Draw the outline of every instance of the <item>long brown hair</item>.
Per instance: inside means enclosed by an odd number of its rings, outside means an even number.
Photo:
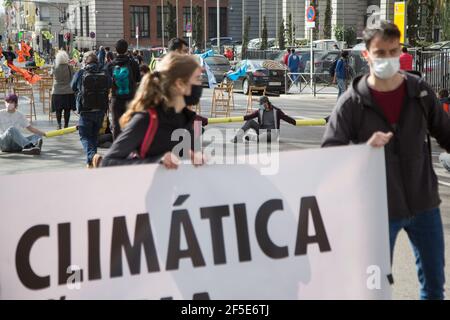
[[[144,111],[157,106],[161,104],[166,106],[166,102],[172,98],[172,88],[177,80],[180,79],[187,83],[197,68],[199,68],[199,64],[193,56],[183,55],[173,52],[164,57],[157,71],[145,75],[142,79],[134,98],[128,106],[127,110],[121,118],[120,123],[121,128],[125,127],[135,113]]]

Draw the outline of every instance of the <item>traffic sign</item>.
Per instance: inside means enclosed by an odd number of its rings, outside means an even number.
[[[96,36],[95,32],[90,32],[90,38],[94,39]]]
[[[188,32],[188,33],[192,32],[192,25],[189,23],[187,23],[186,26],[186,32]]]
[[[314,7],[313,6],[309,6],[306,11],[306,16],[307,22],[314,22],[316,18],[316,11]]]

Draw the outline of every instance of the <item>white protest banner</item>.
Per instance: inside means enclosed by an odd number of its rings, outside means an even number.
[[[0,299],[190,299],[194,298],[231,299],[390,299],[390,289],[387,278],[390,272],[384,151],[364,146],[345,147],[280,153],[280,169],[276,175],[261,175],[258,165],[213,165],[196,168],[184,164],[176,171],[169,171],[158,165],[147,165],[100,169],[4,176],[0,180],[1,223],[0,228]]]

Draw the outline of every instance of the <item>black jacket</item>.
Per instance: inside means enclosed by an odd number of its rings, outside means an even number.
[[[115,58],[112,62],[112,63],[107,65],[107,70],[112,80],[113,78],[113,71],[115,66],[123,66],[129,64],[132,72],[132,78],[134,82],[134,92],[133,92],[129,95],[130,97],[126,100],[131,100],[135,93],[136,89],[136,84],[140,82],[141,78],[139,68],[139,66],[134,59],[127,55],[123,55],[119,54]],[[116,98],[116,89],[114,84],[113,83],[112,90],[112,96]]]
[[[365,143],[375,131],[393,132],[394,136],[385,147],[387,190],[389,213],[389,218],[401,218],[410,217],[425,210],[437,207],[440,203],[437,180],[432,164],[426,140],[427,130],[445,150],[450,151],[450,123],[448,115],[444,113],[435,94],[429,85],[422,79],[414,75],[403,73],[406,79],[407,92],[405,96],[405,104],[401,112],[398,124],[391,126],[384,115],[381,109],[372,98],[367,82],[367,75],[355,78],[350,89],[341,96],[331,116],[323,138],[322,147],[345,145],[352,143]]]
[[[150,117],[148,112],[140,112],[135,114],[119,136],[114,142],[102,161],[102,166],[107,166],[128,165],[158,162],[165,153],[171,151],[180,142],[171,140],[172,133],[178,129],[184,129],[191,134],[191,148],[194,137],[194,120],[202,121],[194,112],[186,108],[180,113],[176,114],[173,108],[164,108],[160,105],[156,108],[158,119],[158,127],[152,143],[145,158],[141,159],[130,155],[134,153],[139,153],[142,144],[150,123]]]
[[[287,115],[280,109],[272,105],[271,104],[272,108],[276,111],[276,128],[274,129],[280,129],[280,125],[281,119],[293,125],[296,125],[296,120],[291,117]],[[250,114],[244,116],[244,120],[247,121],[251,119],[258,118],[258,122],[261,126],[263,123],[263,121],[260,110],[258,110]]]

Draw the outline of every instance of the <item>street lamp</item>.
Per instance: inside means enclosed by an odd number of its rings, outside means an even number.
[[[220,11],[219,0],[217,0],[217,32],[217,40],[218,52],[220,55]]]
[[[193,27],[193,15],[192,0],[190,0],[190,23],[189,21],[190,27],[188,31],[190,33],[189,36],[189,49],[190,51],[192,47],[192,43]]]
[[[207,7],[206,0],[204,0],[204,43],[205,53],[207,49],[207,36],[206,23],[207,11]]]
[[[161,0],[161,22],[162,38],[162,47],[164,48],[165,35],[164,20],[164,0]]]

